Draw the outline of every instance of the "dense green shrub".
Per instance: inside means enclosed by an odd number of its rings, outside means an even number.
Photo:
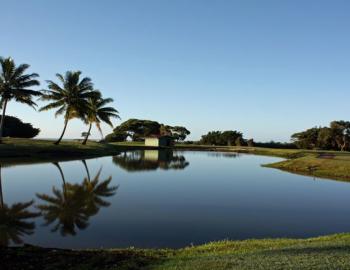
[[[17,117],[9,116],[5,116],[4,127],[3,136],[6,137],[27,138],[32,138],[38,135],[41,129],[35,128],[29,123],[24,123],[19,119]],[[2,117],[0,115],[0,121]]]

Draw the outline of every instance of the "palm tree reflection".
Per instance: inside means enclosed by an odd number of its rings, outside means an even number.
[[[83,180],[82,187],[84,188],[86,195],[86,205],[89,210],[89,213],[93,214],[97,214],[101,207],[106,207],[111,206],[109,202],[104,200],[103,198],[109,197],[113,196],[116,192],[119,186],[109,186],[112,180],[111,176],[106,179],[101,181],[100,178],[102,168],[100,168],[95,177],[91,180],[89,171],[85,160],[83,160],[84,166],[86,170],[88,176]]]
[[[82,184],[72,184],[66,182],[62,168],[58,163],[54,163],[61,175],[62,183],[62,191],[54,187],[52,189],[53,195],[43,194],[37,194],[37,197],[46,203],[37,206],[41,211],[46,222],[45,225],[55,224],[52,230],[54,232],[59,231],[61,235],[76,235],[77,229],[82,230],[88,227],[90,217],[97,214],[100,208],[109,206],[110,204],[102,199],[104,197],[109,197],[114,195],[118,187],[110,187],[110,185],[112,178],[110,177],[105,180],[100,181],[101,168],[95,177],[91,181],[87,166],[86,167],[88,177],[83,179]],[[82,162],[86,165],[85,161]]]
[[[23,243],[22,237],[33,234],[35,227],[35,223],[28,220],[38,217],[41,213],[32,212],[27,209],[31,207],[34,201],[32,201],[21,203],[14,203],[11,207],[4,203],[4,199],[2,187],[1,164],[0,165],[0,246],[7,246],[12,243],[19,244]]]

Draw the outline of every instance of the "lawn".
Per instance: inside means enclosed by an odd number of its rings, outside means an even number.
[[[181,145],[176,145],[176,148],[184,150],[191,150],[220,151],[226,151],[250,154],[281,157],[286,159],[282,161],[270,164],[262,164],[262,166],[278,169],[294,173],[317,177],[335,179],[339,180],[350,181],[350,152],[329,151],[317,150],[289,149],[278,149],[255,147],[242,147],[212,146],[194,145],[188,146],[183,144]]]
[[[290,172],[318,177],[320,177],[350,181],[350,152],[321,151],[292,149],[279,149],[252,147],[238,147],[218,146],[196,145],[178,144],[174,146],[174,150],[199,151],[222,151],[281,157],[287,160],[272,164],[261,164],[264,166],[279,169]],[[44,140],[12,139],[5,139],[0,146],[0,157],[3,163],[11,163],[64,160],[114,155],[121,151],[143,149],[157,149],[154,147],[148,147],[142,142],[101,143],[90,141],[87,145],[83,145],[78,141],[64,141],[58,146],[53,144],[53,141]]]
[[[170,249],[163,250],[155,249],[144,250],[131,248],[127,249],[93,250],[74,250],[42,249],[29,246],[18,248],[5,248],[1,250],[2,256],[2,266],[7,270],[18,269],[87,269],[125,269],[168,270],[191,270],[250,269],[254,270],[259,269],[350,269],[350,234],[339,234],[307,239],[270,239],[235,241],[223,241],[210,243],[205,245],[174,250]]]

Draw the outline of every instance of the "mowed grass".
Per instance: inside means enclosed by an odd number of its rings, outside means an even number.
[[[271,156],[281,157],[287,159],[283,161],[271,164],[261,164],[264,166],[283,170],[289,172],[319,177],[350,181],[350,152],[322,151],[318,151],[294,149],[279,149],[252,147],[240,147],[218,146],[175,144],[174,150],[199,151],[211,151],[232,152]],[[118,154],[121,151],[144,149],[157,149],[154,147],[146,147],[143,142],[98,143],[90,140],[87,145],[82,145],[80,141],[62,141],[60,145],[54,145],[53,141],[45,140],[40,140],[5,138],[0,146],[0,158],[3,163],[14,163],[44,161],[67,160],[112,155]]]
[[[180,270],[211,270],[248,269],[246,270],[267,269],[271,270],[280,269],[350,269],[350,234],[339,234],[307,239],[270,239],[235,241],[223,241],[210,243],[205,245],[174,250],[170,249],[117,249],[95,250],[55,250],[30,247],[0,249],[2,256],[2,265],[8,269],[84,269],[88,270],[93,269],[103,270],[112,269]]]
[[[341,180],[350,181],[350,155],[346,154],[337,154],[328,156],[324,156],[321,154],[313,154],[309,153],[297,158],[287,160],[271,164],[267,164],[263,166],[279,169],[290,172],[295,173],[317,177],[325,178],[329,178]]]
[[[163,262],[148,269],[157,270],[173,270],[177,269],[188,270],[235,269],[340,269],[350,269],[350,234],[340,234],[336,235],[301,240],[287,239],[272,239],[216,242],[197,247],[181,249],[170,256]]]
[[[0,145],[0,159],[7,162],[15,162],[21,163],[22,161],[31,162],[50,160],[59,160],[83,158],[108,155],[114,154],[120,149],[115,146],[91,141],[87,145],[83,145],[78,141],[63,141],[58,145],[54,145],[54,141],[46,140],[16,139],[14,138],[8,139],[6,137]]]
[[[176,148],[185,150],[187,149],[194,150],[217,151],[226,151],[259,155],[281,157],[287,159],[280,162],[269,164],[262,164],[262,166],[278,169],[294,173],[311,176],[325,178],[335,179],[339,180],[350,181],[350,152],[329,151],[315,150],[291,149],[278,149],[255,147],[233,147],[223,146],[219,147],[215,146],[193,145],[190,146],[184,145],[176,145]]]

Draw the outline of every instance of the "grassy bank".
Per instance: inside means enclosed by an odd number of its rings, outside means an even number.
[[[193,145],[194,146],[181,145],[177,145],[176,148],[184,150],[199,150],[212,151],[230,151],[234,152],[279,157],[287,159],[280,162],[269,164],[263,164],[263,166],[282,170],[294,173],[299,174],[317,177],[335,179],[339,180],[350,181],[350,152],[328,151],[311,150],[289,149],[277,149],[253,147],[225,147]]]
[[[200,246],[174,250],[169,249],[165,250],[151,249],[146,250],[132,249],[88,250],[68,250],[44,249],[32,247],[10,248],[0,249],[2,256],[2,265],[7,269],[94,269],[137,269],[160,270],[171,270],[180,269],[185,270],[240,269],[344,269],[350,269],[350,234],[338,234],[324,237],[305,239],[271,239],[236,241],[227,241],[215,242]]]
[[[195,145],[177,144],[173,149],[188,151],[223,151],[281,157],[287,159],[281,162],[270,164],[266,164],[263,166],[279,169],[290,172],[295,173],[319,177],[350,181],[350,152],[318,151],[291,149],[278,149],[251,147],[206,146],[204,145]],[[59,145],[54,145],[52,141],[42,140],[14,139],[4,139],[3,144],[0,144],[0,159],[5,163],[20,163],[62,160],[70,160],[84,158],[113,155],[121,151],[140,149],[154,149],[154,147],[147,147],[141,142],[132,142],[112,143],[106,144],[94,142],[89,142],[86,146],[77,141],[64,141]]]
[[[30,163],[46,161],[51,161],[72,160],[82,158],[87,158],[112,155],[122,151],[133,149],[142,149],[142,145],[123,145],[107,144],[90,141],[85,145],[83,145],[78,141],[63,141],[58,145],[54,145],[53,141],[47,140],[16,139],[15,138],[7,139],[5,138],[0,146],[0,160],[4,163]]]

